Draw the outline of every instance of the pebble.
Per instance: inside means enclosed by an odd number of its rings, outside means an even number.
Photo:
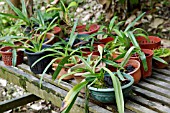
[[[100,11],[95,14],[95,18],[96,20],[101,16],[101,12]]]
[[[78,7],[76,11],[78,13],[82,13],[80,12],[84,11],[84,9],[79,7]]]
[[[7,85],[7,81],[3,79],[0,78],[0,86],[6,87],[5,86]]]
[[[83,18],[82,19],[83,23],[84,22],[90,19],[90,17],[94,14],[88,14]]]

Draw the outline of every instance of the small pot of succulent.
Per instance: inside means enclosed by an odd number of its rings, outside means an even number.
[[[19,43],[15,43],[22,39],[22,37],[18,36],[4,36],[6,37],[1,37],[0,40],[0,45],[2,45],[4,46],[0,48],[0,52],[2,55],[2,59],[5,65],[10,66],[16,66],[22,63],[23,63],[24,52],[23,51],[21,48],[22,48],[20,44],[18,46],[17,44]]]
[[[169,62],[170,62],[170,49],[168,48],[158,48],[160,49],[156,49],[152,52],[154,52],[153,59],[153,66],[156,68],[161,68],[159,69],[166,68],[167,67]]]
[[[99,44],[98,48],[100,55],[95,57],[95,61],[93,65],[90,65],[89,63],[92,58],[92,54],[90,55],[86,58],[85,59],[81,56],[76,55],[79,57],[83,64],[83,66],[75,66],[69,69],[69,73],[62,76],[59,80],[59,82],[65,77],[70,75],[71,74],[82,73],[85,73],[81,75],[85,78],[81,81],[81,82],[74,86],[68,93],[63,102],[62,106],[60,110],[64,112],[69,112],[78,95],[78,94],[81,90],[81,89],[85,88],[85,112],[89,112],[88,109],[89,90],[90,90],[92,97],[98,101],[105,103],[111,103],[116,102],[118,107],[118,111],[121,113],[125,112],[124,111],[124,103],[123,94],[128,93],[129,92],[134,81],[133,77],[131,77],[131,76],[120,72],[120,70],[115,73],[112,73],[109,69],[105,67],[107,65],[103,65],[99,66],[100,64],[104,63],[111,64],[117,66],[117,64],[116,63],[105,59],[104,61],[103,58],[103,46],[102,48]],[[109,99],[106,99],[106,98],[103,100],[100,98],[95,98],[97,97],[96,95],[97,93],[98,97],[101,97],[101,95],[105,97],[109,97]],[[127,60],[122,63],[122,65],[126,64]],[[98,71],[96,71],[98,66],[99,68],[100,66],[100,70]],[[108,86],[107,88],[107,84],[112,84]],[[130,57],[125,56],[128,58]],[[110,82],[111,80],[112,82],[112,83]],[[110,88],[111,85],[112,88]],[[121,86],[122,83],[122,88]],[[123,89],[123,93],[122,91]]]

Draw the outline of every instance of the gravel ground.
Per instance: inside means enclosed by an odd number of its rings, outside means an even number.
[[[44,100],[38,100],[40,101],[36,101],[29,103],[29,104],[18,107],[5,112],[3,113],[22,113],[20,112],[25,113],[59,113],[59,108],[55,106],[49,102],[48,102]],[[13,84],[8,82],[5,80],[0,78],[0,100],[1,102],[6,100],[10,100],[10,99],[18,97],[28,93],[29,92],[25,92],[25,90],[20,87],[17,86]]]

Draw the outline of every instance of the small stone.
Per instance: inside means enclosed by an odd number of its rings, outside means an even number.
[[[15,92],[11,95],[14,97],[15,97],[19,96],[17,92]]]
[[[149,21],[151,21],[152,17],[152,15],[148,15],[146,16]]]
[[[0,78],[0,86],[6,87],[5,86],[7,85],[7,81],[3,79]]]
[[[94,14],[88,14],[83,18],[82,19],[83,23],[84,22],[90,19],[90,17]]]
[[[81,8],[78,7],[76,11],[78,13],[80,13],[85,9]]]
[[[43,106],[38,103],[34,104],[33,104],[29,107],[35,110],[39,110],[43,108]]]
[[[87,10],[85,11],[81,14],[85,15],[89,14],[91,11],[92,10]]]
[[[149,27],[148,32],[151,32],[152,30],[152,28],[150,28]]]
[[[91,0],[90,6],[93,7],[98,3],[94,0],[92,2]]]
[[[82,7],[85,9],[86,9],[90,8],[89,4],[87,4]]]
[[[95,19],[97,19],[101,16],[101,12],[97,12],[95,15]]]
[[[147,23],[150,22],[146,19],[143,19],[142,17],[141,22],[143,23]]]
[[[94,5],[93,10],[97,10],[97,6],[95,6]]]

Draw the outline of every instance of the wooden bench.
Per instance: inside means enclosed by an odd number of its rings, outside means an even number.
[[[133,112],[142,113],[155,113],[157,112],[162,113],[166,113],[170,112],[170,66],[166,69],[153,69],[153,72],[152,77],[146,79],[141,81],[138,85],[133,86],[133,91],[131,95],[128,99],[124,100],[126,101],[125,106],[125,113],[135,113]],[[50,78],[53,76],[45,74],[44,79],[42,83],[42,88],[39,87],[39,79],[41,75],[36,75],[32,73],[27,65],[23,64],[22,64],[17,67],[11,67],[5,66],[3,62],[1,60],[0,62],[0,77],[23,88],[27,91],[36,96],[51,102],[55,105],[59,107],[61,106],[62,101],[66,95],[67,93],[75,83],[74,79],[68,83],[69,82],[61,82],[61,84],[58,84],[57,80],[54,81]],[[90,103],[89,104],[89,109],[91,113],[107,113],[116,112],[116,108],[115,105],[110,105],[99,103],[91,99]],[[84,96],[83,94],[79,94],[79,96],[76,101],[72,109],[71,108],[71,113],[84,113]],[[0,112],[1,110],[1,103],[0,105]],[[35,98],[35,100],[37,99],[39,98]]]

